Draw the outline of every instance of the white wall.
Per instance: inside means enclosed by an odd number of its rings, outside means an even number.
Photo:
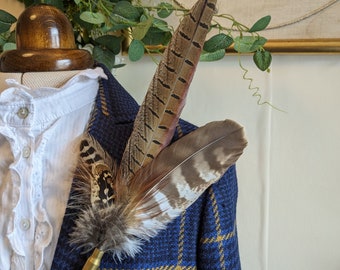
[[[260,87],[263,98],[286,112],[276,110],[267,105],[257,105],[257,99],[252,96],[253,92],[248,89],[248,82],[242,79],[242,71],[238,65],[238,56],[228,56],[222,61],[211,63],[200,63],[193,81],[186,106],[182,117],[200,126],[209,121],[231,118],[245,126],[249,144],[244,154],[237,164],[239,181],[238,226],[242,264],[244,270],[340,270],[340,173],[337,166],[340,160],[337,155],[340,151],[340,124],[338,119],[340,115],[340,55],[274,55],[270,74],[257,71],[249,56],[241,58],[242,65],[250,69],[249,76],[254,78],[254,84]],[[118,79],[140,102],[153,74],[156,65],[146,56],[141,62],[131,63],[115,72]]]
[[[340,173],[338,168],[340,148],[340,124],[338,119],[340,115],[340,55],[274,55],[270,74],[257,71],[253,66],[250,57],[242,57],[242,64],[250,70],[249,76],[254,77],[254,84],[260,87],[263,98],[286,112],[285,114],[266,105],[257,105],[257,99],[251,96],[254,92],[247,89],[249,83],[243,79],[237,56],[227,56],[221,61],[213,63],[200,63],[189,94],[187,104],[183,113],[184,118],[198,125],[211,121],[228,118],[236,120],[245,126],[249,145],[237,164],[239,181],[238,226],[242,264],[244,270],[340,270]],[[131,63],[115,72],[118,80],[141,102],[156,67],[149,57],[145,57],[141,62]],[[9,0],[0,0],[0,8],[19,13],[17,1]]]

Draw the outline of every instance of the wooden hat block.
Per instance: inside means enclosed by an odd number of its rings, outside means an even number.
[[[17,49],[4,52],[0,58],[0,72],[22,72],[80,70],[93,67],[93,59],[90,53],[85,50],[77,49],[75,42],[73,30],[71,24],[63,12],[53,6],[42,4],[28,7],[19,17],[16,27],[16,39]]]

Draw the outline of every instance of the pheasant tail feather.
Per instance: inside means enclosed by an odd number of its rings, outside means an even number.
[[[174,133],[181,112],[184,106],[186,95],[199,59],[202,48],[215,8],[216,0],[200,0],[192,9],[190,13],[182,20],[163,56],[163,60],[159,64],[151,83],[145,98],[136,117],[134,128],[123,155],[120,168],[121,174],[128,182],[139,169],[151,161],[162,149],[168,145]]]

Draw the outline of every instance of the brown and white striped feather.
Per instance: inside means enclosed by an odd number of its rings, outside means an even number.
[[[164,54],[150,85],[136,118],[133,131],[129,140],[122,158],[120,170],[126,181],[130,181],[133,176],[138,170],[149,162],[168,144],[173,135],[181,112],[184,106],[186,95],[199,59],[202,48],[206,35],[209,30],[210,22],[215,11],[216,0],[199,0],[188,15],[184,17],[174,35]]]
[[[188,134],[164,149],[160,153],[152,162],[136,174],[136,178],[129,187],[131,194],[131,202],[135,201],[137,213],[153,218],[154,222],[162,224],[166,224],[176,217],[186,209],[211,185],[220,179],[230,166],[234,164],[242,153],[247,144],[244,134],[243,128],[238,124],[230,120],[212,122]]]

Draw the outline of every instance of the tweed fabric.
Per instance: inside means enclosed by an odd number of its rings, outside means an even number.
[[[235,166],[232,166],[222,179],[210,188],[183,214],[168,225],[167,229],[162,231],[155,237],[143,244],[143,249],[134,259],[127,258],[120,262],[114,261],[110,254],[104,255],[100,269],[122,269],[168,270],[173,269],[216,269],[237,270],[241,268],[239,256],[237,235],[235,223],[236,218],[237,182]],[[138,105],[107,70],[103,67],[109,79],[103,80],[96,101],[93,118],[89,124],[89,131],[112,157],[119,161],[122,155],[127,140],[132,130],[133,121],[138,110]],[[68,244],[69,234],[72,230],[75,214],[68,208],[65,215],[53,263],[52,269],[60,269],[75,270],[81,269],[90,254],[83,254],[74,247]],[[193,130],[194,126],[182,120],[179,128],[175,135],[174,139]]]

